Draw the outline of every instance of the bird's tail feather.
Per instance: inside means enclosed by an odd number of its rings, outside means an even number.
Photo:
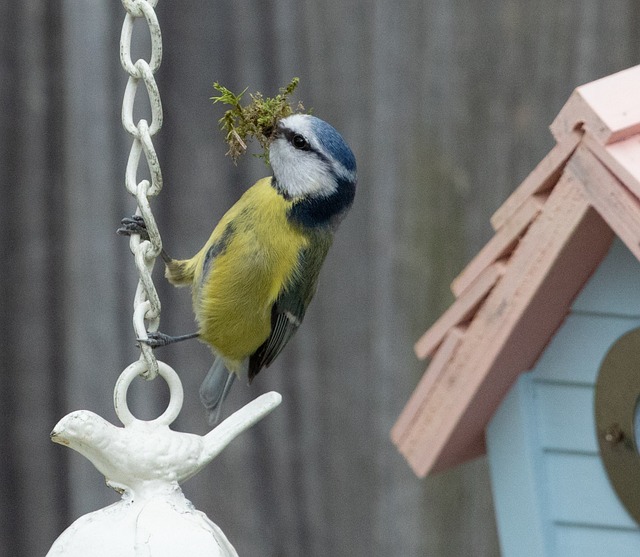
[[[218,423],[221,414],[222,404],[226,398],[236,377],[236,373],[230,371],[226,368],[222,358],[217,357],[201,385],[199,392],[201,401],[207,410],[209,423],[212,425]]]

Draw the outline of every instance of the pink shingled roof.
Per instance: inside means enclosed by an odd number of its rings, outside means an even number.
[[[565,318],[573,300],[604,257],[616,234],[640,260],[640,65],[577,88],[550,127],[557,144],[490,219],[496,234],[451,283],[456,300],[414,345],[419,358],[430,358],[429,366],[392,430],[392,439],[419,477],[449,467],[485,453],[484,432],[490,418],[520,373],[531,368]]]

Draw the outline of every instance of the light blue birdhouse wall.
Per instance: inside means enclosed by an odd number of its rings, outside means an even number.
[[[640,555],[640,528],[623,507],[610,483],[599,455],[594,413],[595,385],[601,363],[611,346],[626,332],[640,326],[640,264],[621,241],[616,238],[606,257],[574,302],[570,313],[541,356],[532,371],[522,374],[495,414],[487,430],[487,446],[501,547],[502,557],[620,557]]]

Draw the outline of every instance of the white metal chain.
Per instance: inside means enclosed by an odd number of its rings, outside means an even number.
[[[137,338],[147,338],[147,331],[156,331],[159,325],[161,304],[151,276],[155,261],[163,248],[156,223],[152,214],[148,198],[157,195],[162,187],[162,177],[159,162],[151,137],[161,129],[163,116],[161,100],[154,76],[160,65],[162,57],[162,37],[156,14],[154,10],[158,0],[121,0],[126,12],[120,40],[120,58],[123,69],[129,74],[122,105],[122,125],[133,138],[125,174],[126,189],[138,200],[136,214],[143,217],[150,240],[141,240],[138,234],[131,235],[130,246],[139,274],[139,280],[134,300],[133,324]],[[151,54],[149,62],[139,58],[134,64],[131,58],[131,44],[135,20],[143,17],[148,26],[151,39]],[[143,118],[134,124],[133,111],[136,94],[140,80],[144,84],[151,108],[151,124]],[[140,343],[141,358],[145,363],[143,376],[148,379],[154,379],[158,373],[158,364],[152,349],[144,343]],[[146,179],[137,182],[137,175],[141,154],[144,154],[152,182]]]

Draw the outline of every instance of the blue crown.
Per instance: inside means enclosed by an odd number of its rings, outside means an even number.
[[[348,173],[355,175],[357,169],[355,156],[346,142],[334,127],[323,120],[313,116],[309,116],[313,130],[318,141],[330,156],[342,165]]]

